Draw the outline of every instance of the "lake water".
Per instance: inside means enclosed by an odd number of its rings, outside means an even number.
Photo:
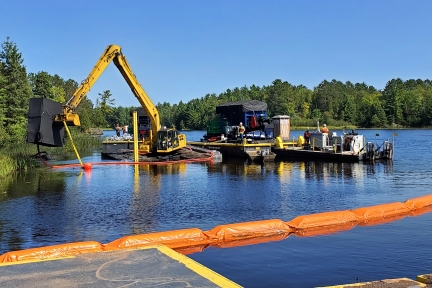
[[[225,161],[221,163],[200,163],[141,167],[138,177],[134,177],[134,168],[126,165],[94,166],[92,172],[84,172],[79,169],[40,169],[18,177],[0,193],[0,255],[9,251],[71,242],[92,240],[105,243],[127,235],[196,227],[206,231],[221,224],[270,219],[290,220],[300,215],[329,211],[350,209],[398,201],[402,202],[410,198],[431,194],[432,174],[432,130],[358,130],[370,141],[390,139],[396,131],[394,159],[392,163],[354,164],[307,162],[276,162],[263,165],[248,164],[241,161]],[[290,236],[280,241],[229,248],[207,248],[203,252],[187,255],[193,259],[245,287],[309,287],[350,283],[388,278],[408,277],[414,279],[418,274],[432,273],[432,212],[414,217],[406,217],[400,220],[376,226],[357,226],[351,230],[325,236],[305,237]],[[187,131],[188,141],[197,141],[203,136],[204,131]],[[83,162],[101,162],[100,153],[96,151],[92,156],[84,157]],[[299,136],[303,131],[292,131],[292,135]]]

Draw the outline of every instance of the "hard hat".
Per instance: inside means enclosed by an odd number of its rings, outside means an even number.
[[[326,124],[323,124],[323,127],[326,127]]]
[[[241,121],[240,124],[243,124]]]

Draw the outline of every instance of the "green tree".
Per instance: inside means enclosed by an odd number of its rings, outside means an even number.
[[[384,127],[387,123],[386,116],[385,112],[383,108],[383,102],[381,93],[377,92],[371,93],[364,91],[361,93],[363,94],[362,101],[360,105],[360,111],[359,115],[360,125],[363,127]]]
[[[172,127],[170,126],[174,124],[174,119],[171,106],[170,103],[166,102],[162,103],[158,103],[156,106],[157,109],[159,114],[160,120],[161,125],[163,126]]]
[[[93,124],[91,118],[89,114],[89,110],[87,109],[83,109],[79,115],[80,120],[81,124],[81,131],[85,132],[89,131],[87,130],[93,126]]]
[[[282,82],[282,79],[277,79],[272,82],[272,85],[268,89],[268,96],[266,102],[268,105],[268,109],[272,116],[277,115],[290,115],[294,114],[294,106],[290,98],[293,94],[292,92],[293,86],[287,82]]]
[[[99,122],[100,127],[105,127],[109,125],[107,124],[113,121],[113,107],[115,103],[115,99],[111,98],[112,96],[109,89],[102,92],[104,93],[98,93],[99,97],[96,105],[102,114],[105,121],[104,123]]]
[[[99,107],[105,115],[111,115],[113,111],[113,107],[115,103],[115,99],[111,98],[112,96],[110,90],[106,90],[102,92],[104,93],[98,93],[100,99],[99,103]]]
[[[53,100],[60,103],[64,103],[66,98],[65,97],[65,92],[63,87],[59,86],[52,86],[49,90],[52,101]]]
[[[42,71],[35,74],[30,72],[28,76],[34,97],[43,97],[48,98],[60,103],[64,103],[66,99],[66,93],[64,87],[64,80],[57,75],[52,76],[46,72]]]
[[[134,107],[126,107],[118,106],[120,107],[115,107],[113,108],[113,112],[112,119],[110,119],[108,123],[110,127],[114,127],[118,122],[121,125],[128,125],[132,122],[130,112],[137,109]]]
[[[342,120],[342,111],[344,106],[344,102],[346,89],[345,85],[341,82],[334,79],[330,82],[325,80],[318,85],[314,90],[313,107],[319,109],[322,113],[327,112],[328,121],[332,119]]]
[[[27,76],[26,68],[23,64],[24,61],[22,55],[14,42],[11,42],[8,37],[7,40],[1,44],[2,49],[0,52],[0,75],[3,75],[3,88],[3,100],[2,98],[4,112],[3,117],[3,125],[5,125],[6,131],[8,133],[15,139],[23,139],[26,132],[26,126],[29,100],[32,96],[31,88]]]
[[[98,107],[92,110],[92,114],[90,115],[90,119],[93,127],[108,127],[108,123],[106,119],[105,115],[100,107]]]
[[[430,86],[425,89],[424,89],[422,101],[422,115],[421,113],[422,121],[422,126],[432,126],[432,86]]]
[[[249,87],[249,98],[253,100],[263,101],[264,97],[263,89],[260,88],[260,87],[253,85]]]
[[[180,101],[178,105],[176,107],[175,113],[176,123],[176,127],[178,127],[181,129],[186,129],[187,127],[185,123],[186,123],[187,119],[186,113],[187,105],[181,101]]]
[[[345,94],[344,96],[343,107],[342,105],[343,108],[341,112],[341,120],[343,120],[349,123],[354,124],[356,123],[357,119],[357,106],[356,104],[354,95],[349,94]]]
[[[6,92],[6,88],[5,90],[6,84],[7,82],[5,77],[3,76],[1,70],[3,69],[0,69],[0,128],[3,128],[5,120],[6,106],[6,97],[7,99]]]
[[[382,93],[384,102],[384,109],[392,125],[398,124],[402,124],[404,122],[403,119],[402,98],[405,90],[403,81],[399,78],[388,81]]]
[[[50,90],[52,86],[51,81],[51,77],[47,72],[41,71],[36,74],[32,73],[29,74],[29,78],[32,89],[32,90],[34,97],[43,97],[52,99]]]
[[[79,86],[77,82],[75,80],[69,79],[70,80],[64,81],[63,86],[65,93],[66,102],[70,100],[72,97],[74,93],[78,88]],[[83,99],[78,107],[85,101]]]

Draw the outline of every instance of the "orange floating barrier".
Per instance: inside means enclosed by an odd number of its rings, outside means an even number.
[[[365,207],[352,210],[350,211],[358,217],[359,221],[369,220],[377,218],[382,218],[395,216],[400,215],[407,215],[411,210],[401,202],[395,202],[373,206]]]
[[[209,237],[214,238],[220,241],[231,241],[235,240],[269,236],[292,232],[294,231],[281,220],[277,219],[273,219],[271,220],[267,220],[247,222],[231,224],[221,225],[217,226],[210,230],[205,232]]]
[[[103,245],[98,242],[92,241],[88,241],[86,242],[76,242],[72,243],[49,246],[45,247],[33,248],[24,250],[14,251],[8,252],[0,256],[0,263],[12,262],[21,261],[42,260],[74,256],[79,254],[95,252],[103,252]]]
[[[409,199],[404,202],[405,206],[412,210],[423,208],[428,206],[432,206],[432,194],[430,195],[428,195],[415,198]]]
[[[400,220],[406,217],[408,215],[404,214],[400,214],[402,215],[397,215],[389,216],[382,218],[371,218],[362,220],[357,224],[360,226],[371,226],[380,225],[396,221]]]
[[[414,210],[411,211],[408,216],[414,217],[422,215],[428,213],[432,212],[432,206],[428,206]]]
[[[347,223],[335,225],[326,226],[322,227],[316,227],[312,228],[300,229],[295,232],[295,235],[299,237],[309,237],[320,236],[324,235],[335,234],[343,231],[347,231],[355,227],[358,224],[355,222],[347,222]]]
[[[299,216],[288,222],[284,222],[278,219],[257,221],[220,225],[206,232],[196,228],[127,236],[121,238],[104,245],[94,241],[72,243],[8,252],[0,256],[0,263],[20,261],[34,261],[72,256],[84,253],[108,251],[120,249],[139,248],[156,244],[162,244],[183,254],[189,254],[199,252],[210,246],[222,248],[241,246],[283,240],[293,233],[297,236],[304,237],[331,234],[351,229],[358,224],[364,226],[378,225],[402,219],[406,216],[415,216],[432,212],[432,194],[410,199],[403,203],[397,202],[366,207],[350,210],[327,212]]]
[[[302,229],[320,227],[336,225],[339,225],[351,222],[355,222],[359,219],[353,213],[347,210],[340,211],[336,211],[319,213],[299,216],[288,222],[286,224],[296,229]]]
[[[105,245],[105,250],[113,250],[127,248],[137,248],[150,245],[159,244],[163,244],[171,248],[177,248],[194,246],[198,246],[202,244],[209,244],[211,241],[207,235],[203,233],[204,232],[197,228],[189,228],[191,229],[174,230],[170,231],[136,235],[122,237],[110,243]]]
[[[195,253],[201,252],[209,246],[211,244],[201,244],[203,245],[188,247],[184,247],[172,249],[179,253],[184,254],[182,255],[187,255]]]
[[[278,241],[288,238],[291,233],[286,232],[281,234],[263,237],[254,238],[250,238],[241,240],[227,241],[222,241],[210,244],[212,246],[219,248],[229,248],[241,246],[245,246],[258,244],[263,243]]]

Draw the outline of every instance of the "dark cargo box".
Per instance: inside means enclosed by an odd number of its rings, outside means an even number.
[[[62,104],[46,98],[32,98],[30,100],[27,131],[27,142],[37,144],[44,146],[57,147],[62,147],[64,143],[64,128],[63,124],[54,122],[55,116],[62,113]]]

